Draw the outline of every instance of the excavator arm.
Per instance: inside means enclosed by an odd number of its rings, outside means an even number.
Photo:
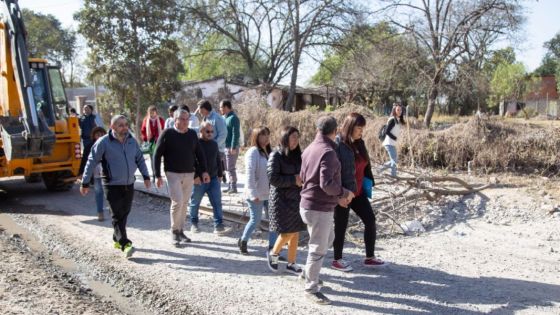
[[[32,82],[26,43],[26,32],[22,17],[22,13],[16,0],[0,0],[0,14],[2,21],[4,38],[0,41],[4,44],[0,46],[1,66],[0,72],[6,85],[15,84],[18,100],[2,95],[3,102],[16,102],[20,104],[20,110],[17,116],[5,110],[0,117],[0,129],[4,153],[8,160],[47,156],[51,154],[56,139],[54,132],[50,130],[41,111],[37,110],[33,94]],[[5,108],[13,108],[13,104],[1,104]],[[0,92],[5,94],[8,88],[2,88]]]

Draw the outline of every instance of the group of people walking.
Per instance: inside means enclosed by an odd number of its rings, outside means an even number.
[[[352,270],[352,263],[343,256],[344,243],[351,208],[364,224],[365,256],[361,262],[364,267],[382,267],[385,263],[375,255],[376,226],[375,215],[368,198],[375,183],[368,151],[362,137],[366,120],[360,113],[351,113],[344,120],[339,129],[336,119],[330,116],[323,116],[317,122],[317,133],[312,143],[303,152],[299,143],[300,131],[289,125],[281,130],[279,143],[273,150],[270,143],[270,130],[265,126],[252,129],[244,159],[246,176],[244,198],[249,210],[249,221],[237,243],[241,254],[248,255],[248,244],[264,213],[268,213],[270,231],[268,237],[267,265],[274,272],[279,272],[280,261],[287,260],[286,271],[299,275],[305,279],[305,295],[318,304],[329,304],[330,300],[319,291],[322,283],[319,274],[329,247],[334,246],[334,258],[330,265],[334,269],[347,272]],[[226,193],[237,193],[235,162],[239,153],[239,120],[233,111],[231,102],[226,100],[220,103],[221,116],[213,110],[210,102],[203,100],[198,103],[197,110],[204,119],[199,125],[193,126],[189,109],[184,107],[170,108],[173,120],[164,121],[150,112],[142,128],[143,141],[154,141],[153,169],[157,187],[163,187],[161,164],[162,159],[171,201],[170,212],[172,242],[176,245],[192,242],[183,232],[188,208],[192,233],[198,233],[198,210],[203,196],[207,193],[214,212],[214,233],[221,235],[226,231],[223,221],[220,186],[226,169],[229,173],[229,184]],[[112,118],[109,133],[98,138],[90,149],[83,171],[81,194],[87,194],[92,179],[102,179],[106,197],[111,209],[115,247],[121,249],[127,258],[133,254],[134,248],[126,233],[126,221],[131,207],[136,168],[140,170],[147,188],[151,186],[149,174],[139,145],[129,133],[126,117],[118,115]],[[397,157],[394,148],[403,121],[401,105],[395,104],[393,116],[388,121],[387,134],[390,141],[383,143],[391,159],[383,166],[391,168],[392,175],[396,176]],[[305,268],[297,264],[297,251],[300,232],[307,230],[309,234],[309,248]],[[280,254],[287,245],[287,259]]]
[[[239,120],[231,108],[231,102],[224,100],[220,105],[225,118],[216,113],[208,101],[198,102],[197,111],[203,118],[201,124],[196,116],[193,120],[187,105],[169,108],[171,116],[166,122],[160,117],[155,106],[150,106],[141,128],[141,135],[144,144],[148,144],[155,184],[159,187],[163,187],[163,178],[161,169],[162,159],[171,201],[170,213],[172,243],[178,245],[190,242],[184,231],[187,209],[190,211],[191,232],[198,232],[198,210],[204,194],[208,195],[214,211],[214,232],[219,235],[227,231],[223,224],[220,187],[226,169],[230,174],[230,185],[226,192],[236,193],[237,187],[235,169],[235,159],[231,157],[226,164],[226,151],[230,155],[237,154],[239,147]],[[135,252],[131,242],[126,235],[126,222],[131,207],[135,178],[134,174],[138,168],[144,179],[146,188],[151,188],[150,175],[139,144],[129,133],[127,117],[117,114],[111,121],[111,129],[106,136],[92,136],[96,141],[85,145],[80,173],[82,177],[80,190],[83,195],[87,194],[92,183],[96,189],[96,201],[99,196],[97,187],[105,187],[104,194],[111,211],[115,247],[122,250],[128,258]],[[122,198],[120,198],[114,191],[120,191]],[[232,131],[228,141],[228,129]],[[102,213],[98,218],[102,221]]]

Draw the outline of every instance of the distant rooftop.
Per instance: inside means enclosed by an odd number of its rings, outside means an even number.
[[[544,99],[554,100],[559,98],[557,87],[557,82],[554,76],[543,76],[545,77],[540,77],[540,81],[534,90],[527,93],[526,98],[527,101],[543,100]]]

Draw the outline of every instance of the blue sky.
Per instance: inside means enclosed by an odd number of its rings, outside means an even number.
[[[513,43],[501,43],[505,46],[512,45],[516,51],[517,59],[525,64],[529,72],[538,67],[545,52],[543,48],[543,43],[549,40],[558,32],[560,32],[560,0],[527,0],[525,3],[527,10],[527,22],[524,30],[521,35],[521,39]],[[76,26],[76,22],[73,21],[73,15],[81,6],[84,0],[20,0],[19,2],[21,7],[31,9],[46,14],[51,14],[55,16],[62,22],[64,26]],[[301,76],[299,81],[304,82],[311,76],[318,66],[309,64],[302,67]]]

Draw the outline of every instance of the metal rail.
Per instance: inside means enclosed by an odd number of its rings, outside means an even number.
[[[245,214],[246,212],[242,214],[234,211],[230,211],[223,208],[223,219],[227,221],[242,224],[247,224],[249,220],[249,216]],[[169,197],[146,190],[140,189],[135,188],[136,191],[161,199],[169,200]],[[205,206],[200,205],[199,212],[205,215],[213,216],[213,209]],[[269,230],[269,221],[263,218],[261,221],[260,228],[265,231]]]

